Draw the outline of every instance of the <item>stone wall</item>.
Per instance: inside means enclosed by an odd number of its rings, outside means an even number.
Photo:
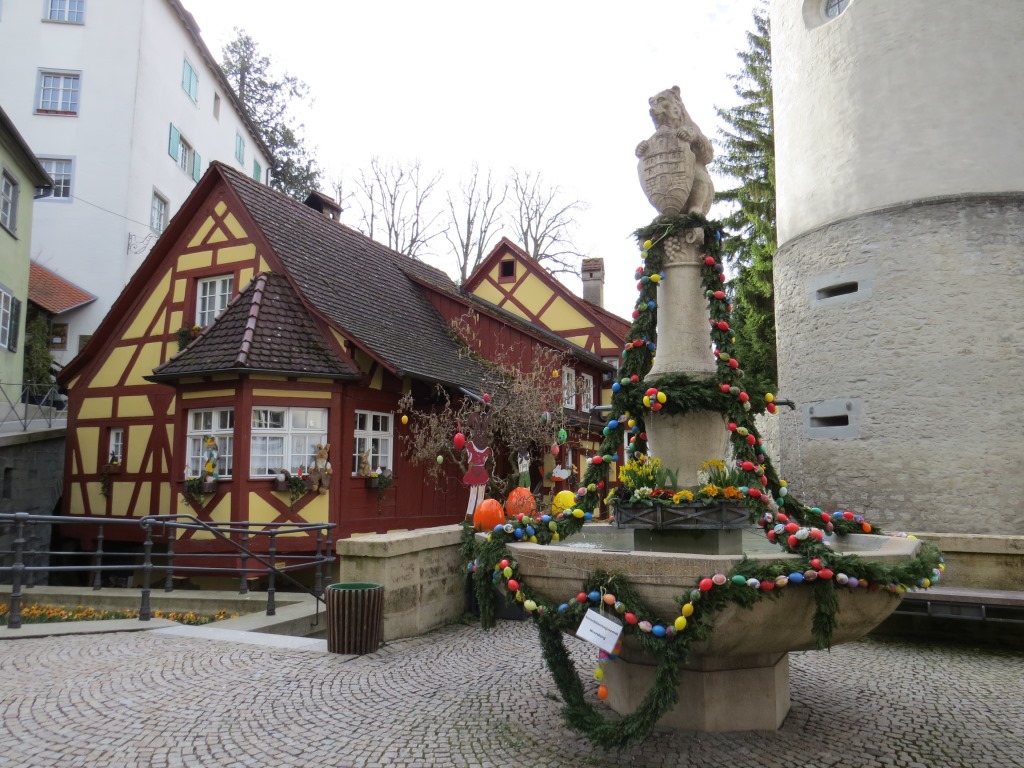
[[[361,536],[338,541],[336,547],[338,558],[338,581],[348,583],[371,583],[384,585],[384,606],[383,637],[385,641],[419,635],[456,620],[464,613],[466,576],[459,552],[462,532],[462,526],[450,525],[411,531]]]
[[[852,508],[888,529],[975,534],[1024,534],[1024,473],[1019,468],[1024,439],[1024,193],[923,200],[868,213],[820,227],[781,246],[775,258],[775,274],[780,394],[797,402],[797,410],[780,409],[779,423],[786,476],[800,497],[827,509]]]

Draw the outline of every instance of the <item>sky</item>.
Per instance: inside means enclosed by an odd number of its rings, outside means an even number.
[[[658,215],[639,187],[634,147],[653,133],[647,98],[677,84],[688,110],[705,135],[715,140],[721,126],[714,109],[737,103],[728,75],[738,73],[755,0],[681,0],[637,3],[522,0],[516,3],[456,2],[282,0],[182,0],[201,28],[203,39],[218,60],[235,27],[245,30],[277,67],[308,83],[311,99],[295,108],[325,178],[356,177],[374,156],[408,163],[418,160],[425,171],[443,171],[445,188],[457,189],[474,163],[502,178],[510,167],[538,173],[568,201],[577,199],[587,204],[571,236],[583,255],[605,259],[605,307],[628,319],[637,296],[632,272],[640,261],[630,233]],[[430,243],[439,256],[424,259],[455,275],[454,259],[440,257],[449,247],[443,237]],[[354,210],[341,219],[354,227],[358,222]],[[579,279],[561,279],[578,294]],[[716,189],[728,185],[716,178]]]

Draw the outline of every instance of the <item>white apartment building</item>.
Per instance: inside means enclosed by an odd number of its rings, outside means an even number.
[[[35,203],[31,259],[97,297],[95,301],[56,317],[54,338],[66,338],[66,349],[55,348],[53,358],[64,365],[79,352],[212,159],[231,164],[266,183],[271,157],[202,39],[197,24],[179,0],[0,0],[0,104],[17,125],[55,182],[53,196]]]

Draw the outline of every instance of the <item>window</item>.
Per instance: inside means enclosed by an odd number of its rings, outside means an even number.
[[[849,4],[850,0],[826,0],[824,8],[825,14],[828,18],[834,18],[844,12]]]
[[[299,466],[308,466],[315,456],[316,444],[327,442],[327,408],[304,408],[258,407],[253,409],[250,460],[250,476],[265,476],[274,474],[277,469],[284,468],[293,474],[299,474]]]
[[[499,264],[499,282],[513,281],[515,278],[515,259],[504,259]]]
[[[212,324],[230,301],[233,290],[233,275],[224,277],[217,277],[200,280],[197,285],[197,301],[196,324],[204,328]]]
[[[4,172],[0,181],[0,224],[12,234],[16,232],[19,185],[12,176]]]
[[[188,419],[186,477],[201,477],[205,462],[204,443],[207,437],[213,437],[217,443],[218,451],[217,471],[220,477],[229,477],[232,473],[234,413],[232,408],[215,408],[189,411]]]
[[[51,333],[50,350],[67,350],[68,334],[68,323],[53,323],[51,326]]]
[[[109,430],[108,449],[108,453],[107,458],[110,464],[121,464],[123,459],[124,451],[124,428],[112,428]]]
[[[39,158],[40,163],[54,181],[54,185],[52,193],[48,199],[70,199],[72,183],[72,159]]]
[[[576,409],[577,400],[575,371],[570,368],[562,368],[563,395],[563,406],[572,409]]]
[[[152,230],[158,233],[162,232],[167,225],[168,217],[168,201],[154,191],[152,199],[151,208],[150,226]]]
[[[593,376],[586,374],[580,374],[581,383],[580,388],[580,409],[588,413],[594,405],[593,393],[594,391],[594,381]]]
[[[0,283],[0,347],[13,352],[17,352],[17,346],[21,304],[20,300],[14,297],[12,292]]]
[[[221,99],[219,94],[215,93],[213,103],[213,114],[215,119],[219,120],[220,113]]]
[[[254,159],[253,164],[253,171],[252,175],[255,180],[261,181],[262,171],[261,165],[258,161]]]
[[[194,181],[198,181],[201,175],[201,157],[184,138],[176,127],[171,123],[170,128],[168,151],[169,155],[177,162],[179,167],[187,174],[191,175]]]
[[[69,73],[40,71],[39,96],[36,112],[50,114],[77,115],[79,110],[80,74]]]
[[[183,68],[182,87],[192,101],[197,103],[198,95],[198,76],[195,70],[186,57],[183,63]]]
[[[48,0],[46,20],[51,21],[80,24],[84,23],[84,12],[85,0]]]
[[[371,468],[393,468],[392,459],[392,414],[356,410],[355,418],[354,443],[351,468],[352,474],[357,474],[360,456],[367,453]]]
[[[235,157],[240,164],[244,164],[245,150],[245,143],[244,139],[240,133],[236,133],[235,152]]]

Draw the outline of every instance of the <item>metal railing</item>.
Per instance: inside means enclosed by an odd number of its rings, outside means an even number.
[[[28,430],[33,422],[45,422],[47,427],[52,427],[56,424],[67,424],[67,401],[65,396],[60,393],[57,385],[26,384],[7,382],[0,382],[0,429],[9,422],[20,424],[22,431]]]
[[[0,574],[11,574],[8,627],[14,630],[21,627],[23,587],[35,587],[35,574],[69,572],[84,573],[94,590],[101,590],[104,572],[142,573],[139,619],[144,622],[152,618],[151,595],[154,572],[164,574],[164,592],[174,592],[174,575],[203,574],[207,575],[236,574],[239,578],[239,594],[248,594],[249,576],[266,576],[268,581],[266,615],[276,615],[277,578],[282,578],[299,591],[313,596],[318,603],[314,624],[318,623],[327,569],[335,560],[331,550],[331,532],[337,525],[332,523],[312,524],[238,522],[222,524],[203,522],[193,515],[162,515],[133,519],[121,519],[39,515],[21,512],[0,514],[0,533],[5,527],[13,530],[11,549],[0,550]],[[31,529],[36,526],[62,525],[96,526],[94,551],[59,551],[39,548]],[[132,526],[143,530],[142,552],[104,552],[104,530],[110,526]],[[204,531],[226,545],[227,552],[176,552],[179,534],[184,531]],[[279,538],[299,535],[307,538],[315,534],[315,553],[281,550]],[[314,586],[312,590],[294,578],[291,572],[313,569]],[[202,565],[203,561],[222,560],[227,556],[239,557],[240,566]],[[53,565],[49,560],[54,557],[87,560],[81,564]],[[166,546],[165,551],[153,551],[158,539]],[[2,565],[9,556],[11,565]],[[132,561],[112,563],[112,559]]]

